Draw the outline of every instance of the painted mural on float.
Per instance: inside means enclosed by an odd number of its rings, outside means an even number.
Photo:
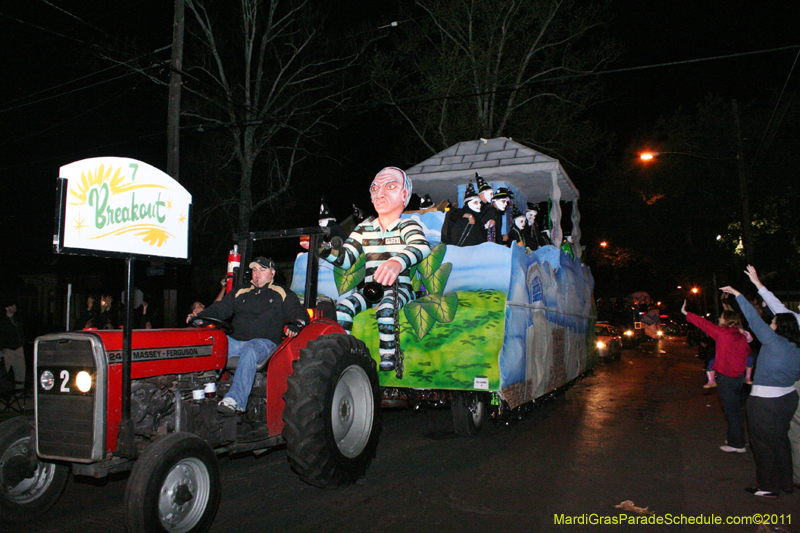
[[[520,246],[507,247],[490,242],[467,248],[439,244],[444,212],[429,212],[422,214],[404,214],[403,218],[413,218],[421,224],[435,250],[415,271],[416,284],[426,295],[406,305],[400,312],[400,341],[404,354],[404,375],[399,380],[393,372],[379,372],[381,386],[429,389],[479,390],[499,392],[512,408],[543,395],[574,379],[594,364],[590,342],[594,324],[592,309],[594,280],[588,267],[553,246],[546,246],[529,254]],[[337,301],[349,293],[341,278],[350,279],[351,273],[337,272],[327,263],[321,261],[318,293]],[[364,341],[377,361],[378,339],[375,311],[371,309],[356,315],[352,334]],[[304,290],[307,254],[300,254],[296,260],[292,290],[301,295]]]

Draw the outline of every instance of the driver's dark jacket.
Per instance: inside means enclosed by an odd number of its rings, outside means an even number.
[[[232,336],[235,340],[246,341],[258,338],[266,338],[279,345],[282,339],[284,325],[288,323],[294,326],[301,326],[307,322],[308,316],[295,293],[280,286],[271,283],[261,288],[251,284],[245,287],[234,288],[219,301],[204,309],[198,316],[225,320],[233,316],[231,323],[234,329]]]

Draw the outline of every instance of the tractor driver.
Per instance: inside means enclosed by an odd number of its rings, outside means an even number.
[[[295,293],[290,290],[274,284],[275,266],[273,260],[263,257],[257,257],[250,264],[252,281],[249,286],[236,287],[221,299],[203,310],[197,309],[187,317],[187,322],[194,316],[214,318],[223,320],[233,316],[232,325],[234,329],[232,335],[228,335],[228,357],[240,357],[231,387],[216,409],[224,415],[231,415],[245,410],[258,365],[270,357],[282,338],[284,325],[288,324],[286,335],[294,337],[306,323],[308,316]]]
[[[356,226],[340,250],[325,248],[319,253],[320,258],[328,261],[335,266],[346,269],[356,262],[359,256],[366,254],[366,269],[365,282],[376,282],[386,287],[383,296],[377,304],[377,317],[379,336],[380,370],[387,371],[394,369],[396,351],[394,313],[394,292],[393,285],[397,280],[398,309],[415,298],[410,277],[410,269],[430,254],[431,247],[425,237],[421,226],[415,220],[401,219],[401,215],[408,204],[412,190],[411,182],[403,170],[395,167],[386,167],[376,174],[370,187],[371,200],[378,216],[368,218]],[[349,334],[352,330],[354,315],[375,305],[367,302],[362,290],[354,293],[340,302],[337,307],[337,320]]]

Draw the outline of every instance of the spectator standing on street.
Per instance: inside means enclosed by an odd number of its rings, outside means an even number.
[[[789,309],[770,291],[759,280],[756,269],[752,266],[748,265],[745,271],[751,281],[758,289],[758,293],[761,297],[766,305],[773,314],[784,313],[790,313],[795,317],[800,327],[800,314],[794,312]],[[795,486],[800,487],[800,404],[796,410],[790,423],[789,436],[792,453],[793,469],[793,482]],[[794,385],[796,390],[800,393],[800,379]]]
[[[716,324],[686,310],[686,300],[680,310],[690,323],[701,329],[715,341],[716,347],[714,366],[719,399],[727,421],[727,443],[719,448],[726,453],[746,453],[746,443],[743,406],[743,387],[745,378],[746,360],[750,350],[746,337],[739,329],[740,321],[738,315],[731,311],[724,311]]]
[[[14,380],[25,383],[26,373],[26,367],[24,351],[24,334],[22,324],[19,318],[15,316],[17,312],[17,307],[16,302],[12,299],[7,299],[5,303],[5,314],[0,320],[0,348],[7,372],[10,376],[12,366],[14,370]]]
[[[793,384],[800,378],[800,328],[797,320],[792,313],[777,313],[769,326],[759,316],[756,310],[740,292],[727,285],[719,290],[734,295],[752,331],[762,343],[751,391],[747,404],[747,410],[750,432],[750,441],[756,464],[756,486],[744,489],[759,497],[776,498],[781,490],[788,493],[793,491],[791,449],[788,436],[790,422],[798,406],[798,393]]]

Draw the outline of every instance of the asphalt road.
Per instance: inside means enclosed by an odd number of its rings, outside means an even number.
[[[718,449],[726,437],[723,416],[715,393],[704,394],[702,366],[682,339],[661,341],[623,352],[622,360],[602,364],[565,393],[531,411],[521,420],[506,426],[489,425],[475,438],[459,438],[452,432],[450,410],[432,409],[416,413],[408,410],[386,412],[378,454],[364,481],[339,491],[321,490],[302,483],[290,469],[284,449],[224,461],[222,466],[223,496],[212,532],[284,531],[288,532],[557,531],[696,531],[765,532],[800,531],[800,491],[774,500],[758,499],[742,490],[755,481],[752,454],[725,454]],[[26,531],[51,532],[124,532],[122,509],[126,477],[103,480],[72,479],[59,503]],[[724,523],[762,514],[772,515],[782,529]],[[625,517],[623,525],[568,525],[568,519],[610,521]],[[614,508],[626,499],[654,514],[643,515]],[[717,515],[723,525],[690,525],[689,519],[712,519]],[[634,525],[630,520],[644,517],[673,524]]]

